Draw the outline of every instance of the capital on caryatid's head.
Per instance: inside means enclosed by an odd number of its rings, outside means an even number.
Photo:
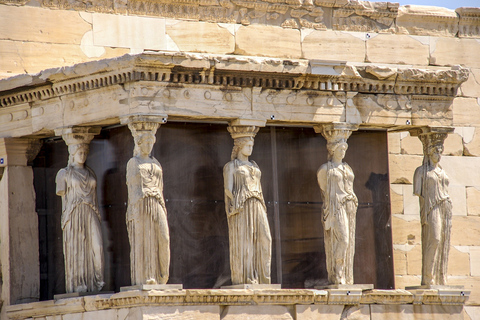
[[[55,134],[62,137],[68,147],[69,157],[68,165],[73,165],[74,161],[74,156],[78,150],[83,149],[88,153],[89,145],[93,138],[101,132],[101,127],[93,126],[94,127],[75,126],[65,127],[55,129]],[[81,165],[83,166],[83,161]]]
[[[424,156],[428,156],[432,148],[436,147],[440,147],[443,149],[444,142],[448,135],[448,134],[453,132],[455,128],[449,127],[423,127],[409,130],[411,136],[417,136],[423,144],[423,150]]]
[[[147,133],[155,134],[160,125],[166,123],[168,116],[164,114],[131,114],[121,117],[120,120],[121,124],[127,124],[133,136],[135,137],[140,134]]]
[[[88,145],[94,137],[94,136],[99,134],[101,130],[101,127],[95,126],[85,127],[87,126],[71,126],[65,127],[55,129],[55,133],[57,136],[61,136],[67,145],[67,146],[71,146],[80,144],[84,144]]]
[[[266,123],[266,120],[250,119],[237,119],[230,122],[227,128],[233,139],[249,137],[253,139],[259,131],[260,127],[264,127]]]
[[[328,144],[346,143],[352,132],[358,130],[358,125],[354,124],[339,122],[335,122],[331,123],[315,125],[314,129],[316,133],[321,133],[324,138],[326,139]]]

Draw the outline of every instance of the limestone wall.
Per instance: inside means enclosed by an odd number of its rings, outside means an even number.
[[[480,8],[460,8],[455,11],[432,7],[400,6],[392,3],[375,4],[328,0],[280,1],[274,3],[241,1],[182,1],[172,4],[167,1],[109,0],[91,2],[54,0],[12,1],[0,0],[0,79],[23,73],[35,73],[47,68],[52,68],[148,50],[175,51],[303,59],[340,60],[351,62],[415,66],[420,68],[441,69],[448,66],[461,65],[470,69],[470,78],[460,87],[452,107],[455,131],[446,141],[442,165],[450,177],[450,190],[454,206],[453,230],[449,269],[449,284],[461,284],[473,291],[466,310],[474,320],[475,305],[480,305],[480,97]],[[394,258],[397,288],[420,284],[421,262],[420,231],[418,199],[412,195],[413,170],[422,163],[421,141],[405,132],[389,133],[389,150]]]
[[[225,0],[219,6],[217,1],[190,1],[171,3],[167,0],[155,2],[133,0],[127,1],[111,0],[86,2],[61,0],[53,1],[29,1],[28,5],[18,6],[23,2],[2,0],[0,4],[0,78],[22,73],[35,73],[44,69],[150,50],[181,51],[291,58],[297,58],[411,65],[449,66],[460,64],[474,68],[474,74],[480,67],[480,61],[474,53],[480,49],[479,37],[480,8],[460,8],[456,11],[432,7],[406,6],[400,7],[394,3],[359,3],[352,1],[317,0],[314,4],[307,0],[303,3],[292,0],[273,4],[261,1],[253,3]],[[475,96],[475,80],[463,88],[467,96]]]

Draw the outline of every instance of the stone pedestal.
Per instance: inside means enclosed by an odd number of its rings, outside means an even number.
[[[3,172],[0,178],[0,252],[1,274],[1,299],[4,305],[10,305],[29,302],[38,301],[39,297],[40,278],[39,269],[38,218],[35,209],[35,193],[33,183],[33,170],[26,162],[33,160],[41,147],[40,141],[34,139],[12,138],[1,138],[0,143],[0,166]],[[4,320],[3,312],[0,316]]]

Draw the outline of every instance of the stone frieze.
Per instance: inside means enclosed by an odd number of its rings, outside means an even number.
[[[402,6],[394,2],[379,2],[344,0],[340,1],[328,0],[262,0],[258,1],[246,0],[102,0],[87,1],[83,0],[41,0],[40,3],[42,7],[54,9],[119,14],[150,16],[222,23],[231,23],[247,25],[258,24],[297,29],[335,30],[365,32],[394,33],[398,34],[472,37],[480,37],[480,13],[479,8],[470,8],[464,7],[453,10],[437,7],[408,5]],[[23,6],[28,5],[28,1],[0,0],[0,4]]]

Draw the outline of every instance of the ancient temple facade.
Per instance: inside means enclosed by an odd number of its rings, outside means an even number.
[[[480,135],[480,8],[451,9],[349,0],[290,0],[268,1],[207,0],[170,1],[166,0],[44,0],[20,1],[0,0],[0,209],[1,319],[73,320],[78,319],[379,319],[478,319],[480,315]],[[227,288],[233,284],[229,243],[229,222],[225,207],[224,165],[232,159],[233,139],[250,135],[254,144],[250,166],[261,169],[262,206],[268,219],[271,246],[268,282],[278,287]],[[150,130],[151,154],[163,177],[161,203],[169,231],[169,261],[168,284],[183,285],[161,290],[125,290],[134,283],[131,266],[143,267],[133,258],[127,225],[129,204],[127,164],[136,152],[141,131]],[[95,283],[98,293],[69,295],[62,213],[65,209],[57,175],[70,161],[85,163],[96,186],[94,214],[98,219],[102,277]],[[352,188],[348,200],[355,203],[356,222],[353,237],[353,283],[374,286],[371,290],[360,287],[325,288],[331,284],[325,242],[323,213],[325,197],[317,171],[331,160],[332,143],[344,142],[344,157]],[[443,153],[438,170],[452,206],[447,246],[449,257],[442,266],[448,287],[411,288],[422,284],[422,210],[414,184],[415,169],[425,165],[430,143]],[[84,162],[72,159],[78,143],[90,153]],[[337,135],[325,131],[344,130]]]

